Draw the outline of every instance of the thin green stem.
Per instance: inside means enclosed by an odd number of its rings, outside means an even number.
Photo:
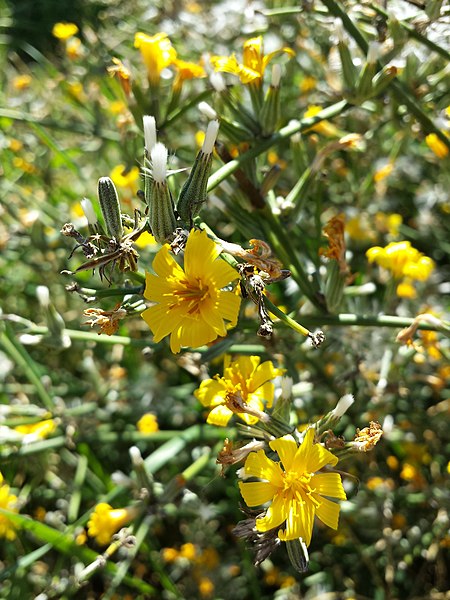
[[[399,102],[404,104],[422,125],[426,133],[434,132],[443,143],[450,149],[450,139],[439,129],[434,124],[411,95],[407,89],[403,82],[395,79],[390,82],[388,89],[391,89],[394,96]],[[364,54],[367,54],[369,44],[358,28],[351,19],[343,6],[336,0],[321,0],[331,14],[341,19],[345,29],[353,38]],[[378,62],[378,71],[382,65]]]
[[[216,187],[230,175],[238,169],[245,163],[261,154],[272,147],[289,138],[296,133],[305,131],[307,129],[324,120],[332,118],[342,113],[352,105],[345,100],[342,100],[324,109],[319,113],[313,117],[306,118],[289,124],[268,138],[260,141],[254,146],[234,160],[228,162],[219,169],[209,178],[208,185],[208,192]]]
[[[450,62],[450,53],[444,46],[440,46],[420,33],[418,30],[407,22],[399,19],[397,22],[410,36],[418,41]],[[390,18],[389,13],[383,9],[381,5],[371,2],[369,5],[374,11],[386,19]]]
[[[310,333],[308,329],[301,325],[283,312],[266,297],[265,296],[264,302],[267,309],[273,314],[290,327],[305,337],[309,337]]]
[[[390,315],[372,315],[368,316],[342,313],[334,315],[302,315],[302,321],[305,325],[312,326],[320,326],[324,325],[341,326],[385,327],[396,328],[403,328],[408,327],[416,321],[412,318],[407,318]],[[438,331],[448,336],[450,324],[445,322],[441,325],[422,322],[418,327],[419,330]]]
[[[52,398],[45,388],[41,380],[41,376],[39,372],[39,368],[25,349],[15,338],[12,330],[9,325],[5,322],[3,331],[0,330],[0,344],[13,361],[22,371],[27,378],[34,386],[36,392],[43,404],[49,411],[53,412],[55,406]]]
[[[77,133],[88,136],[93,136],[110,141],[120,142],[121,138],[119,134],[112,131],[100,130],[93,128],[88,128],[78,123],[73,122],[69,123],[64,123],[47,119],[41,120],[30,114],[12,109],[1,108],[0,111],[0,117],[8,118],[17,121],[34,124],[38,124],[42,127],[64,131],[68,131],[73,133]]]
[[[299,286],[303,293],[319,310],[323,310],[318,301],[307,275],[300,262],[291,242],[279,222],[275,217],[270,209],[266,208],[260,212],[263,217],[261,224],[270,243],[274,250],[276,255],[287,265],[291,271],[292,276]]]

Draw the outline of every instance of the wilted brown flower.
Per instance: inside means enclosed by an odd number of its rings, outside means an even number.
[[[97,308],[88,308],[83,311],[83,315],[87,317],[93,317],[84,323],[92,327],[97,326],[101,329],[98,334],[104,333],[108,335],[112,335],[116,333],[118,329],[120,320],[126,317],[127,313],[125,309],[121,308],[120,302],[112,311],[107,311]]]

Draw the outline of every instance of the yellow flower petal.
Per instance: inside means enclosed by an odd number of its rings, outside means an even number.
[[[269,481],[277,486],[282,487],[283,483],[281,470],[278,464],[273,461],[266,456],[263,450],[259,450],[258,452],[253,452],[248,455],[245,465],[245,474],[248,476],[253,476],[263,480]]]
[[[340,509],[339,505],[331,501],[326,498],[320,497],[320,506],[316,510],[316,514],[319,519],[326,525],[333,529],[337,529]]]
[[[295,440],[292,435],[286,435],[280,438],[273,440],[269,443],[270,447],[277,453],[283,466],[285,471],[289,471],[290,470],[298,448],[297,442]]]
[[[313,488],[317,494],[345,500],[346,498],[346,494],[343,487],[341,476],[337,473],[318,473],[311,478],[311,488]]]
[[[213,408],[209,414],[207,418],[207,423],[218,426],[226,426],[234,413],[226,407],[222,405],[220,405]]]
[[[270,483],[266,482],[239,482],[239,487],[244,500],[249,507],[253,507],[262,505],[272,499],[277,490],[277,488]]]
[[[302,538],[306,545],[309,546],[311,540],[314,522],[314,505],[304,497],[302,501],[294,500],[291,502],[288,513],[284,530],[279,531],[278,535],[281,540],[284,541],[292,540]]]
[[[258,531],[264,532],[277,527],[286,521],[288,514],[287,510],[289,505],[285,501],[285,500],[281,494],[276,494],[273,499],[272,503],[263,517],[256,519],[256,526]],[[282,532],[277,533],[281,539]]]

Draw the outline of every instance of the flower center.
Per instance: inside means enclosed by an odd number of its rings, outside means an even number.
[[[289,471],[283,473],[283,493],[292,497],[301,502],[305,501],[305,494],[311,502],[318,506],[319,504],[313,495],[315,489],[311,488],[310,483],[311,479],[314,474],[305,472],[300,473]]]
[[[182,282],[183,286],[173,293],[176,298],[176,302],[174,304],[180,305],[181,304],[185,306],[187,315],[195,315],[199,313],[199,305],[207,299],[210,295],[209,286],[204,284],[199,278],[194,284],[186,279]]]

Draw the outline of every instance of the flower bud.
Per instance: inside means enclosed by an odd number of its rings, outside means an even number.
[[[89,225],[94,225],[96,224],[98,219],[96,215],[91,201],[87,198],[83,198],[80,202],[83,211],[85,215]]]
[[[288,556],[292,565],[299,573],[303,573],[307,571],[309,563],[309,556],[306,544],[301,537],[294,540],[286,540],[286,547]]]
[[[330,260],[327,265],[327,277],[325,291],[325,296],[327,308],[331,314],[336,313],[339,309],[342,301],[347,274],[341,272],[338,261],[334,260]]]
[[[144,135],[145,145],[145,149],[148,157],[150,155],[151,151],[157,142],[156,124],[155,117],[146,115],[143,118]]]
[[[100,205],[105,222],[108,234],[113,238],[120,240],[123,235],[122,219],[118,195],[113,181],[108,177],[101,177],[98,182],[98,194]]]
[[[280,115],[280,91],[281,69],[280,64],[274,64],[272,71],[272,82],[266,94],[260,114],[260,121],[263,135],[268,136],[272,134],[276,130]]]
[[[340,419],[354,402],[354,398],[351,394],[347,394],[342,396],[338,402],[335,408],[331,411],[334,418]]]
[[[379,95],[389,84],[397,75],[397,68],[391,65],[387,65],[378,73],[374,76],[372,83],[372,95],[375,96]]]
[[[149,215],[148,217],[152,233],[158,243],[164,243],[170,239],[177,226],[174,211],[173,203],[169,189],[166,182],[168,150],[162,143],[156,143],[150,151],[150,159],[151,166],[150,173],[145,173],[145,179],[144,192],[145,200],[149,208]]]
[[[204,101],[203,101],[198,104],[198,108],[200,112],[204,115],[210,120],[217,120],[218,118],[217,112],[211,106],[211,105]]]
[[[348,44],[346,40],[343,37],[339,39],[337,46],[341,62],[342,72],[345,88],[350,92],[354,91],[355,84],[357,77],[357,71],[352,59],[351,53]]]
[[[362,69],[357,86],[357,98],[359,102],[362,102],[373,95],[373,79],[377,70],[377,62],[380,56],[381,46],[378,42],[374,41],[369,43],[369,45],[366,62]]]
[[[199,213],[202,206],[206,201],[207,197],[207,185],[212,163],[212,154],[220,123],[216,120],[212,120],[208,125],[202,148],[198,154],[189,176],[180,193],[177,205],[177,210],[180,218],[191,228],[193,220]]]

